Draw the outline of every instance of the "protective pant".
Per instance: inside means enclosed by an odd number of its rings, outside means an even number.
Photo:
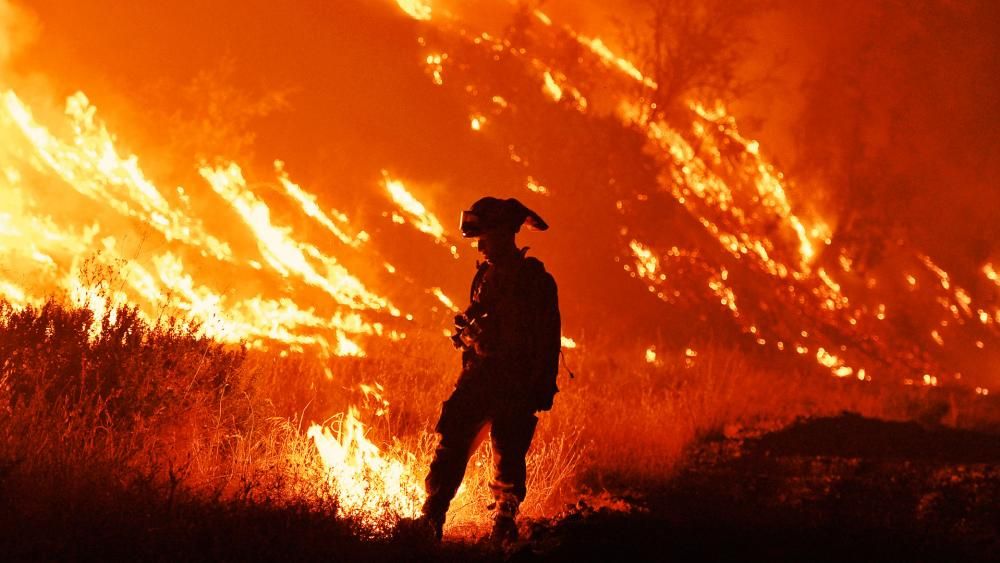
[[[493,478],[489,486],[497,503],[506,507],[515,507],[524,499],[526,492],[526,456],[538,421],[533,412],[494,403],[499,401],[482,390],[471,389],[460,385],[444,404],[436,430],[442,436],[424,484],[428,495],[423,508],[424,514],[443,520],[450,503],[461,483],[470,457],[485,436],[485,429],[489,425],[493,451]]]

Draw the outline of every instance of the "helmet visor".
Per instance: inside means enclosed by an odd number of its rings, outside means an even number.
[[[482,235],[484,227],[481,217],[476,213],[469,211],[464,211],[461,213],[460,224],[460,229],[463,237],[468,238],[476,237]]]

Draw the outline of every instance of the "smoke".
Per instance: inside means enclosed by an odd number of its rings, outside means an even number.
[[[771,102],[756,108],[747,102],[746,111],[757,111],[766,125],[760,132],[765,146],[778,150],[795,178],[826,192],[829,211],[840,219],[844,236],[867,241],[902,238],[931,252],[949,267],[970,272],[997,251],[998,229],[992,210],[1000,206],[1000,195],[994,188],[1000,135],[994,125],[1000,119],[998,47],[1000,11],[996,2],[968,0],[960,2],[926,2],[917,7],[903,2],[782,2],[761,32],[760,44],[775,53],[782,53],[786,62],[775,80],[760,94]]]
[[[766,154],[798,180],[809,200],[835,225],[900,224],[931,245],[958,232],[957,244],[984,246],[977,256],[997,253],[986,238],[1000,239],[987,213],[997,197],[987,181],[997,172],[997,66],[997,3],[985,1],[925,2],[919,10],[901,2],[768,2],[751,21],[755,45],[746,51],[743,67],[758,87],[732,102],[746,134],[761,139]],[[257,153],[279,155],[290,167],[315,178],[332,179],[331,168],[345,173],[362,168],[376,170],[407,154],[406,170],[432,179],[443,154],[469,165],[459,180],[477,181],[478,152],[467,143],[447,144],[468,119],[429,83],[419,67],[420,53],[414,44],[412,25],[390,1],[287,8],[254,1],[238,11],[233,3],[178,3],[168,8],[135,9],[115,2],[66,3],[40,0],[31,4],[45,25],[44,49],[31,52],[33,69],[56,77],[71,89],[81,88],[117,112],[128,105],[114,96],[140,97],[141,119],[149,108],[184,100],[183,85],[229,56],[238,60],[230,88],[253,92],[298,88],[288,100],[295,110],[252,123]],[[612,2],[549,0],[525,3],[626,53],[648,21],[650,0]],[[511,4],[501,1],[473,3],[439,0],[431,2],[436,14],[450,14],[471,30],[485,29],[499,35],[511,21]],[[30,17],[9,0],[0,0],[0,66],[40,32]],[[361,130],[367,151],[349,155],[331,139],[356,138]],[[224,117],[229,101],[200,96]],[[928,214],[939,214],[943,205],[947,221],[927,222]],[[144,97],[150,90],[160,93],[154,104]],[[348,186],[365,180],[355,175]],[[174,137],[195,138],[185,132]]]
[[[751,40],[737,62],[742,83],[752,86],[727,100],[747,135],[760,141],[765,154],[796,181],[796,204],[822,214],[839,239],[876,262],[885,251],[878,246],[899,242],[925,249],[959,275],[970,279],[984,262],[999,255],[1000,225],[992,211],[1000,207],[1000,191],[993,187],[1000,170],[1000,102],[1000,4],[989,0],[934,0],[915,4],[890,0],[838,2],[781,0],[762,3],[744,19]],[[540,3],[546,12],[589,33],[602,35],[610,43],[639,56],[649,38],[652,6],[669,4],[696,11],[713,3],[654,0],[585,3],[551,0]]]
[[[21,8],[12,4],[7,0],[0,0],[0,74],[1,81],[6,73],[8,62],[35,38],[38,32],[37,21],[27,12]]]

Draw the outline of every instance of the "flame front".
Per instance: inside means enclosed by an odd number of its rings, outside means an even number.
[[[352,406],[334,428],[312,425],[306,433],[314,442],[327,472],[327,476],[337,492],[340,509],[343,513],[360,517],[364,523],[377,530],[384,530],[398,517],[418,517],[425,495],[422,480],[416,477],[416,460],[413,455],[402,451],[384,452],[368,438],[357,408]]]
[[[17,307],[41,304],[47,294],[58,290],[95,312],[95,328],[114,305],[137,304],[145,321],[164,318],[164,312],[196,322],[206,336],[227,342],[243,342],[260,348],[276,342],[295,349],[318,348],[322,354],[359,356],[365,353],[350,335],[399,337],[395,331],[384,331],[384,324],[366,319],[362,313],[400,317],[403,313],[385,298],[373,292],[333,256],[293,234],[291,228],[273,223],[269,206],[249,188],[237,163],[200,167],[200,173],[228,210],[243,221],[246,231],[230,230],[228,240],[210,233],[205,221],[192,214],[190,191],[180,188],[175,203],[144,174],[136,155],[122,155],[107,127],[97,118],[97,110],[81,92],[69,97],[65,111],[71,135],[65,140],[37,122],[28,106],[10,89],[0,94],[0,155],[4,163],[0,204],[0,239],[12,266],[0,271],[0,295]],[[197,273],[217,269],[296,280],[324,292],[337,306],[332,315],[320,315],[312,308],[301,308],[290,295],[238,297]],[[348,248],[357,249],[370,238],[363,230],[353,229],[344,214],[323,212],[312,195],[293,182],[278,161],[278,182],[305,216],[317,222]],[[74,225],[55,220],[43,210],[53,202],[68,200],[58,191],[68,188],[96,205],[88,223]],[[238,256],[233,248],[249,238],[256,245],[259,256]],[[162,238],[155,254],[144,253],[142,244],[151,232]],[[126,242],[139,250],[126,250]]]

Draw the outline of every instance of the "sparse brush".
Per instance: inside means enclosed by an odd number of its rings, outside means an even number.
[[[193,511],[219,518],[218,510],[281,511],[338,519],[340,533],[369,538],[394,523],[392,518],[375,525],[341,508],[336,484],[330,482],[306,429],[356,405],[362,407],[368,438],[423,472],[429,463],[437,438],[430,430],[459,372],[458,360],[445,340],[415,335],[405,341],[376,343],[365,358],[322,359],[243,349],[200,337],[196,327],[167,318],[152,326],[131,307],[118,307],[96,321],[92,311],[50,301],[41,307],[16,310],[0,301],[0,506],[0,522],[10,530],[67,530],[66,519],[84,519],[96,509],[107,526],[121,526],[115,506],[127,513],[150,507],[138,521],[168,530]],[[529,457],[529,493],[521,513],[530,518],[553,514],[579,491],[631,488],[651,479],[665,479],[683,462],[685,450],[698,441],[737,436],[762,426],[783,426],[798,417],[835,414],[848,410],[871,416],[971,425],[985,419],[975,409],[939,392],[841,380],[815,372],[777,372],[743,353],[716,343],[705,343],[695,359],[664,349],[655,363],[625,358],[611,348],[573,352],[578,378],[563,381],[552,412],[543,414]],[[453,505],[449,531],[480,535],[488,520],[490,454],[488,440],[472,458],[463,490]],[[381,385],[378,398],[361,393],[360,384]],[[93,531],[96,523],[72,529]]]

